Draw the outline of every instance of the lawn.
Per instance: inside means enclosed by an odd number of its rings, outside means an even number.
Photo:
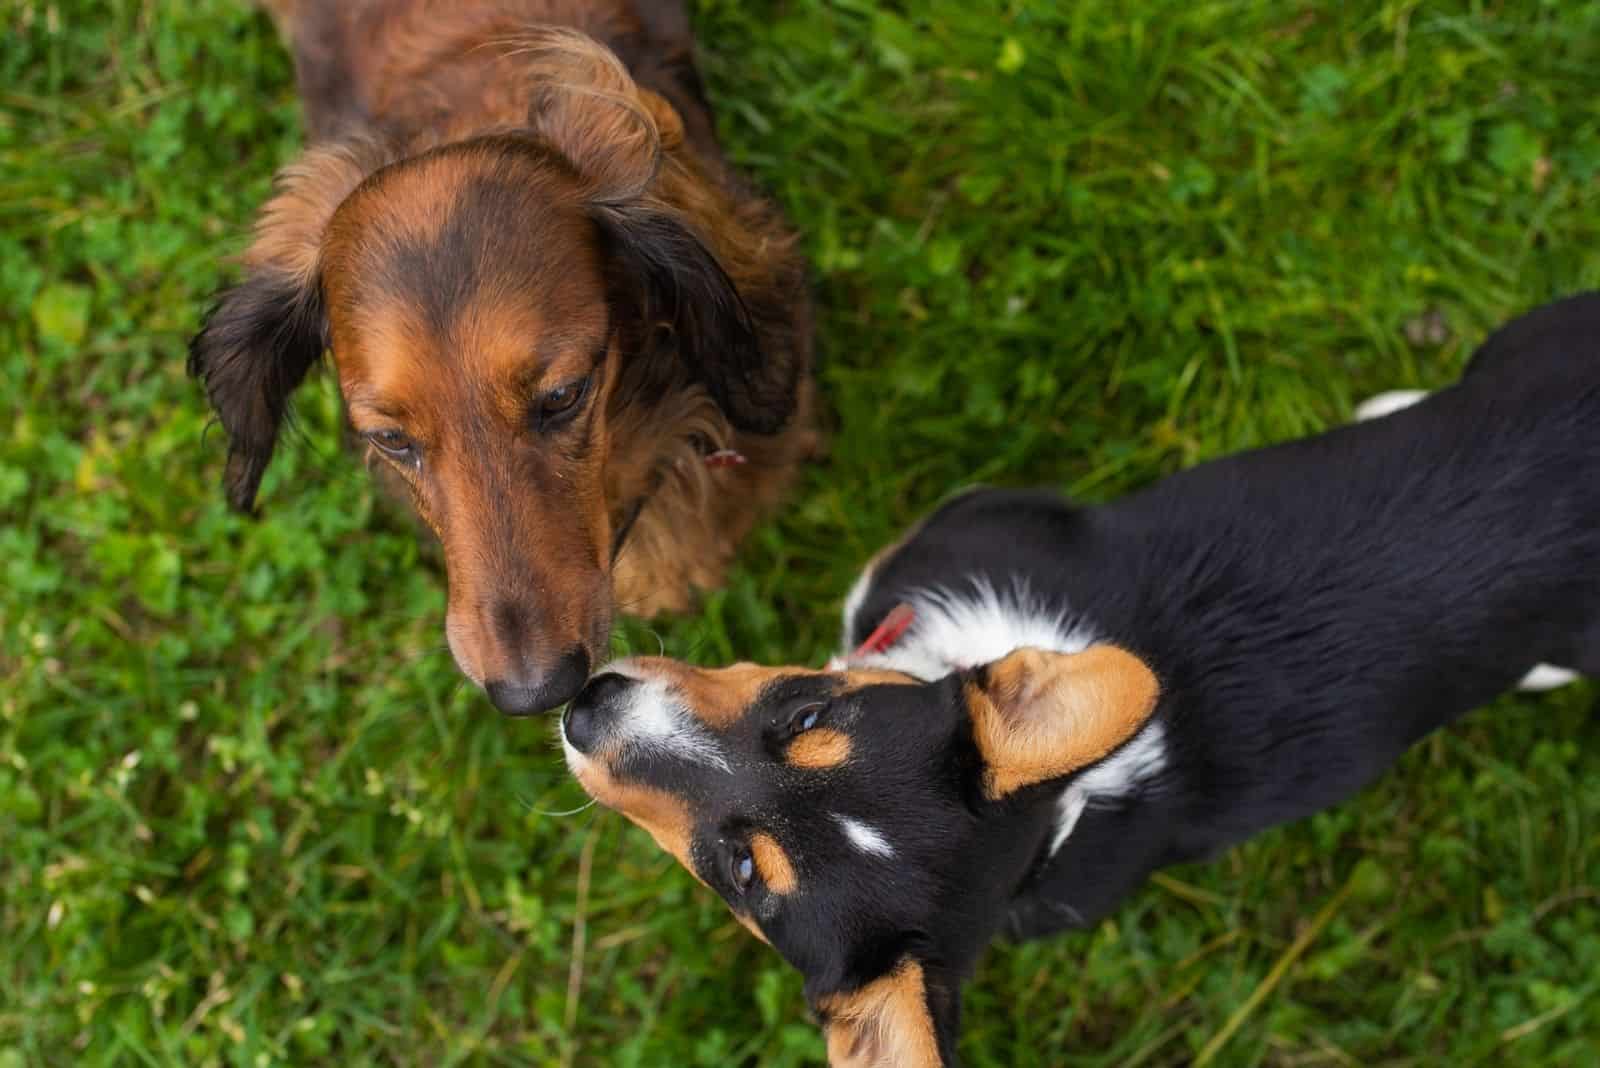
[[[563,772],[550,721],[507,722],[459,678],[444,647],[441,566],[343,448],[331,375],[301,391],[300,429],[267,476],[259,521],[228,514],[219,487],[224,440],[183,368],[185,346],[300,129],[289,63],[265,20],[234,0],[0,0],[0,992],[0,1065],[806,1065],[823,1056],[795,977],[638,831],[592,807]],[[944,494],[971,481],[1050,485],[1101,500],[1211,456],[1332,426],[1378,389],[1446,384],[1492,325],[1555,295],[1600,285],[1600,3],[1595,0],[1078,0],[702,1],[695,5],[704,68],[729,150],[791,213],[814,263],[830,450],[696,616],[622,628],[615,644],[708,660],[819,661],[834,644],[839,606],[859,563]],[[1210,1055],[1212,1065],[1600,1064],[1600,728],[1586,684],[1540,698],[1506,699],[1429,740],[1357,802],[1156,881],[1095,930],[990,953],[967,992],[964,1055],[971,1065],[1179,1065]]]

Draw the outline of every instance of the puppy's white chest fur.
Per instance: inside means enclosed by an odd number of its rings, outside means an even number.
[[[1063,653],[1078,653],[1097,642],[1093,627],[1065,611],[1053,610],[1020,582],[1003,592],[987,582],[972,581],[962,593],[944,589],[919,589],[905,598],[915,614],[908,630],[887,651],[856,657],[846,652],[834,662],[898,671],[926,681],[938,680],[954,671],[994,662],[1019,648],[1034,648]],[[1163,724],[1153,719],[1132,739],[1107,758],[1080,774],[1063,790],[1057,804],[1057,819],[1050,846],[1052,856],[1065,843],[1084,811],[1091,803],[1117,801],[1151,788],[1168,762]],[[851,619],[864,601],[873,576],[870,570],[862,575],[845,603],[845,632],[849,634]]]

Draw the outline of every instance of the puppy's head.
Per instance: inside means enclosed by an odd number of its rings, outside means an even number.
[[[351,426],[369,445],[369,459],[403,485],[442,543],[449,577],[448,637],[459,666],[507,712],[536,712],[562,704],[581,686],[609,631],[612,610],[611,565],[628,523],[654,485],[672,442],[641,439],[640,425],[671,425],[618,413],[709,395],[730,426],[764,433],[781,427],[794,403],[792,374],[769,381],[742,296],[686,216],[658,195],[662,170],[686,165],[671,155],[683,138],[678,116],[660,98],[634,85],[614,55],[582,35],[555,31],[518,45],[534,83],[525,125],[402,156],[381,144],[357,142],[314,148],[283,176],[280,191],[263,211],[243,282],[224,294],[192,347],[191,360],[229,436],[227,490],[234,507],[251,510],[294,390],[325,349],[331,350]]]
[[[1021,649],[994,663],[929,683],[884,670],[829,672],[741,665],[710,671],[660,659],[625,660],[589,682],[563,717],[563,740],[569,765],[590,795],[630,818],[726,901],[741,921],[803,973],[808,997],[826,1027],[830,1064],[914,1068],[953,1063],[959,983],[1002,920],[1007,900],[1048,835],[1055,791],[1044,788],[1108,755],[1137,732],[1155,708],[1157,681],[1141,660],[1112,646],[1097,646],[1076,655]]]

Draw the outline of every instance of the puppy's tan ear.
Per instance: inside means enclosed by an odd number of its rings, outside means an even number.
[[[539,89],[531,108],[530,121],[534,129],[566,156],[591,184],[590,197],[597,202],[615,202],[642,195],[659,167],[664,142],[682,140],[681,122],[667,103],[654,94],[639,89],[616,54],[584,33],[553,27],[540,27],[525,41],[518,40],[519,53],[528,55]]]
[[[818,1000],[816,1007],[823,1018],[830,1068],[940,1068],[943,1062],[921,965],[907,958],[891,973],[850,993],[829,995]]]
[[[976,742],[985,766],[984,790],[991,799],[1000,799],[1021,788],[1060,777],[1103,758],[1136,733],[1154,712],[1160,687],[1151,669],[1140,658],[1112,645],[1097,645],[1072,655],[1024,647],[974,672],[964,692]]]

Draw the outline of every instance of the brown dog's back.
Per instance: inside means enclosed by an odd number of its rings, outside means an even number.
[[[701,153],[719,156],[708,109],[692,59],[693,40],[687,14],[680,0],[393,0],[262,0],[293,53],[309,142],[371,129],[406,143],[422,138],[433,144],[489,127],[521,125],[528,120],[522,81],[506,68],[519,60],[516,49],[481,47],[514,42],[534,24],[570,27],[601,41],[618,54],[637,83],[666,97],[683,119],[687,137]]]

